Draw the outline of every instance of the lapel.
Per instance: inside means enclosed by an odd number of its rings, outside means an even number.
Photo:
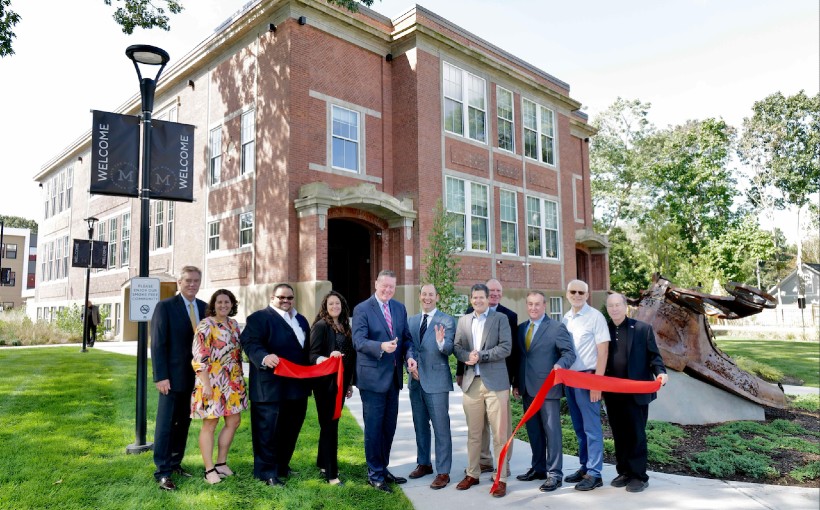
[[[191,331],[193,335],[194,329],[190,324],[190,318],[188,309],[186,308],[185,301],[179,292],[176,296],[176,300],[177,304],[175,306],[176,311],[185,321],[185,323],[191,326]],[[204,312],[201,312],[199,317],[204,318]],[[197,305],[198,308],[198,302]]]
[[[489,333],[491,323],[491,319],[498,313],[496,311],[490,310],[487,315],[482,333],[481,346],[479,350],[486,350],[486,344]]]
[[[629,362],[635,329],[634,328],[635,322],[632,318],[627,318],[627,329],[626,352],[626,356],[627,362]]]
[[[419,336],[419,332],[421,321],[421,315],[416,315],[408,318],[408,328],[410,329],[411,337],[416,345],[418,348],[422,340]]]
[[[435,342],[435,327],[439,322],[438,315],[440,312],[436,310],[436,314],[428,316],[428,323],[424,338],[431,338],[430,341]],[[421,318],[419,324],[419,329],[421,325]],[[422,319],[423,317],[423,311],[422,313]]]
[[[546,314],[538,328],[533,335],[531,342],[530,351],[534,346],[540,345],[543,337],[546,341],[546,331],[549,325],[549,319]]]

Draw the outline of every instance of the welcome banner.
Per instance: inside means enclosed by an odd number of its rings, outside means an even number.
[[[157,120],[153,120],[151,136],[150,181],[149,186],[151,198],[176,201],[193,202],[194,126],[185,124]]]
[[[134,197],[138,197],[139,161],[139,117],[93,110],[92,144],[90,193],[95,194]]]

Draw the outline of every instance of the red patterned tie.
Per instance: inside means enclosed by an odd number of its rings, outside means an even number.
[[[385,319],[387,323],[389,332],[391,337],[393,336],[393,325],[388,303],[384,303],[383,306],[384,313]]]

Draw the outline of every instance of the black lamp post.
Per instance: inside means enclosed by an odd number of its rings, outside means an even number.
[[[170,58],[166,51],[150,45],[131,45],[126,50],[126,55],[133,62],[140,84],[142,111],[142,158],[140,167],[141,177],[140,202],[141,208],[140,220],[139,277],[149,277],[149,238],[150,234],[149,221],[150,208],[149,177],[151,153],[150,145],[152,124],[151,119],[157,81]],[[141,453],[152,449],[154,444],[146,442],[147,342],[148,337],[147,322],[138,322],[138,329],[136,396],[136,411],[135,442],[126,448],[127,453]],[[160,66],[154,78],[143,78],[139,65]]]
[[[88,326],[90,318],[89,316],[90,312],[88,305],[90,289],[90,272],[92,264],[94,249],[94,240],[93,240],[95,224],[99,221],[96,217],[89,217],[85,219],[88,226],[89,252],[88,266],[86,272],[85,299],[83,305],[83,339],[81,352],[87,352],[88,336]]]

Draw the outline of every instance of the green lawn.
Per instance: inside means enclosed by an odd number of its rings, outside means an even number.
[[[820,344],[816,342],[803,342],[776,340],[768,340],[726,339],[717,341],[718,347],[732,357],[741,356],[766,364],[779,370],[786,375],[803,381],[806,386],[820,387]]]
[[[299,474],[289,480],[284,488],[267,487],[252,477],[253,459],[250,432],[250,415],[246,412],[232,448],[228,463],[238,474],[215,486],[206,485],[201,476],[203,466],[197,444],[199,422],[193,421],[183,466],[196,475],[177,484],[180,490],[170,493],[160,491],[153,479],[152,454],[127,455],[124,448],[134,441],[135,358],[93,350],[83,354],[73,347],[60,348],[0,350],[0,366],[6,367],[0,384],[0,480],[0,508],[29,509],[58,508],[62,510],[95,508],[104,509],[191,509],[214,508],[271,509],[407,509],[411,504],[400,491],[388,496],[367,486],[362,431],[346,409],[341,420],[339,450],[340,476],[347,484],[341,489],[324,483],[315,465],[318,426],[313,401],[309,403],[307,416],[291,466]],[[148,440],[152,440],[156,407],[156,392],[151,384],[148,393]]]

